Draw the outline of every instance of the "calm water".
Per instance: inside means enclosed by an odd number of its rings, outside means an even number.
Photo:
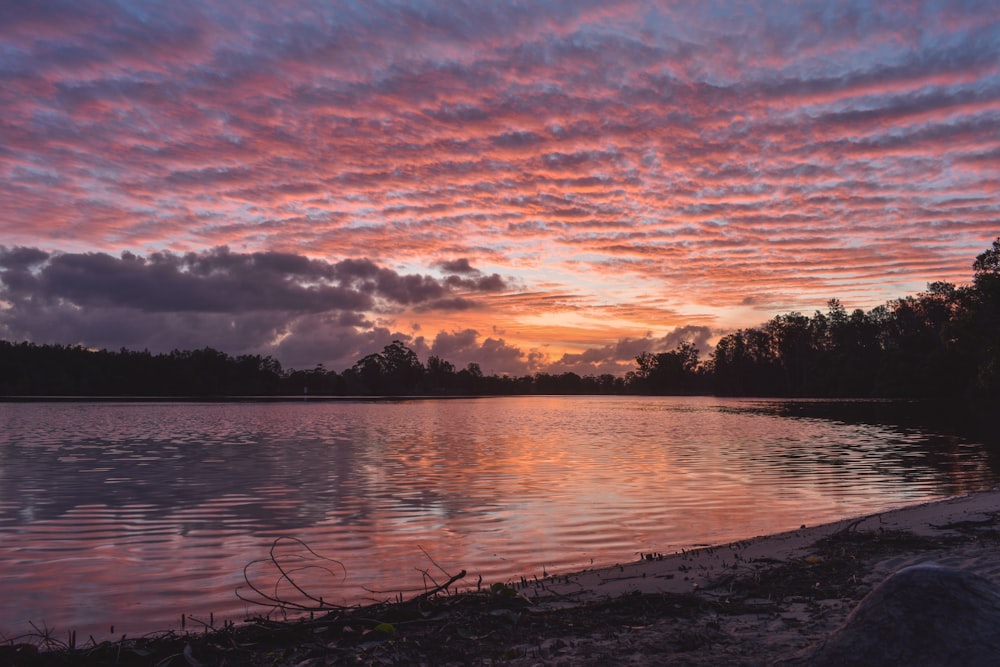
[[[422,569],[444,580],[434,563],[453,573],[466,568],[472,586],[481,574],[484,583],[633,560],[643,551],[670,552],[693,545],[728,541],[994,486],[999,480],[996,461],[984,445],[913,428],[780,415],[769,402],[706,398],[530,397],[388,402],[135,403],[0,403],[0,641],[40,627],[105,637],[111,630],[132,635],[178,627],[181,615],[238,619],[268,611],[238,599],[245,564],[266,557],[275,537],[292,536],[344,565],[335,577],[318,570],[305,572],[303,581],[326,600],[347,603],[392,597],[392,591],[422,586]],[[263,563],[248,569],[255,583],[274,584],[276,574]],[[291,562],[306,553],[284,545],[277,556]]]

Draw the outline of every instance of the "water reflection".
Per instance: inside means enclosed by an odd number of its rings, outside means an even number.
[[[372,594],[365,589],[390,590],[419,586],[426,550],[438,562],[489,581],[632,559],[638,551],[671,551],[694,544],[729,540],[991,486],[999,479],[987,448],[962,438],[883,422],[823,418],[814,406],[790,409],[779,403],[692,398],[534,397],[451,401],[216,403],[195,404],[101,403],[1,404],[0,414],[0,578],[7,596],[0,604],[0,631],[10,635],[26,630],[28,622],[101,634],[113,622],[119,632],[135,633],[175,626],[181,613],[231,615],[257,614],[234,596],[245,563],[265,555],[275,536],[295,536],[347,565],[348,579],[325,599],[351,602]]]

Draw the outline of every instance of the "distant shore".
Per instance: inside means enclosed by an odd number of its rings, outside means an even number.
[[[1000,586],[1000,488],[798,530],[674,554],[645,554],[641,561],[537,579],[526,579],[482,590],[343,610],[308,621],[263,620],[208,632],[155,637],[85,646],[81,640],[73,651],[57,642],[36,653],[30,637],[0,645],[0,663],[31,665],[106,664],[113,651],[121,665],[245,664],[250,665],[324,665],[331,659],[366,663],[455,665],[499,663],[515,666],[628,664],[633,665],[766,665],[791,660],[835,631],[866,594],[893,573],[912,565],[931,563],[970,572]]]

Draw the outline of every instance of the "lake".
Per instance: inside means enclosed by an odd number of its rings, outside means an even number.
[[[465,587],[511,580],[636,560],[641,552],[670,552],[811,525],[930,499],[994,487],[1000,480],[996,451],[979,442],[871,417],[891,410],[865,402],[865,418],[838,418],[835,404],[710,398],[705,397],[523,397],[386,401],[304,400],[245,402],[0,402],[0,641],[46,627],[62,640],[71,629],[83,637],[131,636],[179,627],[182,615],[190,615],[189,625],[266,614],[270,609],[240,600],[235,591],[250,594],[243,576],[285,600],[295,596],[266,560],[277,537],[295,538],[339,564],[319,560],[297,543],[279,542],[275,556],[288,566],[327,565],[296,573],[308,590],[335,604],[387,599],[466,569]]]

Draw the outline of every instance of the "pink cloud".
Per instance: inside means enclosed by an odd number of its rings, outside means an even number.
[[[10,6],[0,17],[8,47],[2,67],[0,142],[0,235],[6,243],[59,251],[202,251],[225,244],[240,252],[279,251],[323,259],[370,258],[400,274],[417,274],[444,258],[464,257],[484,275],[517,276],[524,293],[442,294],[406,312],[429,331],[486,331],[493,322],[510,332],[496,350],[478,349],[522,366],[602,348],[599,332],[537,325],[530,316],[599,318],[616,311],[613,338],[642,339],[630,326],[663,332],[682,326],[761,316],[742,302],[756,294],[755,307],[820,307],[833,296],[867,308],[933,280],[966,281],[970,259],[995,236],[999,189],[995,172],[1000,81],[996,47],[1000,10],[957,1],[938,8],[908,4],[865,8],[816,2],[664,6],[633,2],[578,2],[349,6],[304,3],[245,6],[220,1],[177,9]],[[400,331],[352,332],[313,316],[295,326],[330,326],[331,335],[375,343]],[[541,351],[539,337],[551,334],[561,349]]]

